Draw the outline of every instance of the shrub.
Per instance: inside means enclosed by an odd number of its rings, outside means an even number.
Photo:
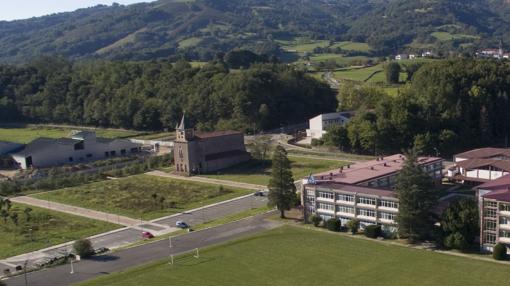
[[[461,233],[457,232],[454,233],[449,235],[444,239],[444,246],[448,247],[449,248],[463,250],[467,249],[469,246],[469,244],[465,238]]]
[[[374,239],[380,236],[381,236],[382,232],[381,226],[379,225],[367,225],[369,226],[365,227],[364,233],[366,237],[370,238],[374,238]]]
[[[311,146],[320,146],[324,144],[323,140],[314,138],[311,141]]]
[[[348,221],[346,225],[346,227],[350,230],[352,234],[356,234],[359,228],[360,224],[359,220],[355,219],[351,219],[353,220]]]
[[[496,260],[506,260],[507,258],[507,249],[505,245],[500,243],[496,244],[493,250],[493,258]]]
[[[326,221],[326,227],[328,230],[337,232],[341,230],[341,221],[337,219],[333,218]]]
[[[86,239],[81,239],[76,241],[75,241],[73,245],[73,248],[76,254],[81,256],[82,258],[86,258],[92,256],[94,253],[94,249],[90,240]]]
[[[314,226],[317,227],[319,226],[322,221],[322,217],[321,217],[317,215],[313,215],[311,218],[311,220]]]

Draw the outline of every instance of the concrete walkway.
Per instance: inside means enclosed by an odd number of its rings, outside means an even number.
[[[212,184],[226,186],[230,187],[247,189],[252,190],[267,190],[267,186],[238,182],[209,178],[197,176],[188,177],[180,176],[165,172],[161,171],[152,171],[145,174],[156,176],[170,178],[180,180],[196,182]]]
[[[13,197],[9,199],[15,203],[19,203],[52,210],[61,212],[107,222],[130,227],[138,225],[144,223],[139,220],[127,217],[103,212],[64,204],[35,198],[26,196],[19,197]]]

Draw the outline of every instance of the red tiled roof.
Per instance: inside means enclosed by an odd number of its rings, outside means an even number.
[[[498,200],[496,201],[501,201],[510,202],[510,190],[508,189],[500,189],[502,190],[497,190],[483,195],[484,198]]]
[[[319,181],[314,185],[306,185],[314,188],[314,186],[331,189],[339,191],[343,191],[353,193],[358,193],[383,197],[396,198],[396,194],[395,192],[382,189],[373,188],[361,186],[352,185],[336,183],[332,182],[324,181]]]
[[[457,165],[462,168],[467,169],[473,169],[486,166],[492,166],[501,169],[505,171],[510,172],[510,161],[506,160],[494,159],[470,159],[458,162],[457,161]]]
[[[492,190],[488,193],[481,196],[489,199],[494,199],[499,201],[503,201],[510,202],[510,175],[506,175],[495,180],[487,182],[477,187],[478,190]]]
[[[499,155],[510,155],[510,149],[500,148],[489,147],[485,148],[481,148],[472,150],[458,154],[455,155],[455,157],[460,158],[474,159],[477,158],[488,158]]]
[[[229,130],[225,130],[227,131],[217,131],[201,133],[196,133],[195,136],[196,137],[199,139],[205,139],[209,138],[227,136],[237,134],[242,134],[241,132]]]
[[[313,175],[316,180],[327,180],[338,183],[351,184],[357,184],[380,177],[389,175],[397,172],[401,170],[405,161],[405,156],[401,154],[390,155],[381,159],[358,163],[353,165],[349,168],[345,167]],[[418,157],[418,163],[420,165],[437,161],[441,161],[443,159],[436,157]]]

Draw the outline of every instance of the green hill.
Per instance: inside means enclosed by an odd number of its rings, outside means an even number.
[[[101,5],[72,12],[9,22],[0,22],[0,62],[23,62],[39,55],[60,55],[73,58],[102,58],[128,60],[144,60],[158,58],[178,58],[183,56],[195,60],[210,60],[219,52],[226,52],[235,48],[249,49],[255,52],[279,55],[283,50],[281,40],[303,37],[315,40],[349,41],[369,44],[364,53],[375,55],[386,55],[412,47],[416,49],[433,48],[440,52],[496,46],[500,39],[510,39],[510,4],[505,0],[305,0],[297,2],[290,0],[162,0],[126,6],[115,4],[111,6]]]

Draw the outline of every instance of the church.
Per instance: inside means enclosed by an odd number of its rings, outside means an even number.
[[[181,122],[176,128],[176,139],[174,143],[174,160],[177,173],[188,176],[190,175],[214,172],[240,163],[250,159],[250,155],[246,150],[244,143],[244,135],[236,131],[219,131],[203,133],[195,132],[194,128],[190,126],[186,126],[185,116],[183,116]]]

